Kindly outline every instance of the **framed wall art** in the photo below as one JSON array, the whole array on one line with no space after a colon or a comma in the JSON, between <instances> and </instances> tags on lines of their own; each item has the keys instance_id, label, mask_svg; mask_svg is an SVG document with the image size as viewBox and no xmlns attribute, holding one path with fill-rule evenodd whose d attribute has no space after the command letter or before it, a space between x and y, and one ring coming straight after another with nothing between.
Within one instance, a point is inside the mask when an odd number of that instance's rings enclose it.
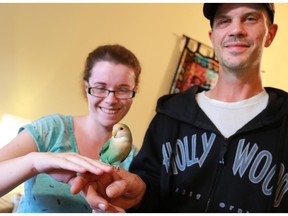
<instances>
[{"instance_id":1,"label":"framed wall art","mask_svg":"<svg viewBox=\"0 0 288 216\"><path fill-rule=\"evenodd\" d=\"M199 85L207 89L213 88L216 82L218 77L218 73L219 65L214 52L213 48L199 42L187 36L183 35L185 38L185 43L176 71L170 90L170 93L179 93L185 91L193 85Z\"/></svg>"}]
</instances>

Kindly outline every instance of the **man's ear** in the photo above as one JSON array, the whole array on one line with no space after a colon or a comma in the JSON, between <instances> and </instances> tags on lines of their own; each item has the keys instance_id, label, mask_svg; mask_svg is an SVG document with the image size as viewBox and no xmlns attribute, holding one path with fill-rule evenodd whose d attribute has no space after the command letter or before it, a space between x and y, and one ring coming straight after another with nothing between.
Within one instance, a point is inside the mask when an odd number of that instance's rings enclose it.
<instances>
[{"instance_id":1,"label":"man's ear","mask_svg":"<svg viewBox=\"0 0 288 216\"><path fill-rule=\"evenodd\" d=\"M265 47L269 47L272 43L276 35L278 29L278 25L276 24L272 24L269 28L268 36L267 36L265 44Z\"/></svg>"},{"instance_id":2,"label":"man's ear","mask_svg":"<svg viewBox=\"0 0 288 216\"><path fill-rule=\"evenodd\" d=\"M212 30L209 30L208 34L209 34L210 41L213 41L211 40L212 36Z\"/></svg>"}]
</instances>

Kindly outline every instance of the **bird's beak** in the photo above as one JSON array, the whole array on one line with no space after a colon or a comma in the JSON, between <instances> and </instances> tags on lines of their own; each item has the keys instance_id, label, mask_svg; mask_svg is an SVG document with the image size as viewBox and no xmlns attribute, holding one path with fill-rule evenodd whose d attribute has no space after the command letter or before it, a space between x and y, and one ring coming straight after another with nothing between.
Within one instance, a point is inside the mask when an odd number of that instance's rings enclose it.
<instances>
[{"instance_id":1,"label":"bird's beak","mask_svg":"<svg viewBox=\"0 0 288 216\"><path fill-rule=\"evenodd\" d=\"M117 133L117 131L115 130L112 131L112 136L115 137Z\"/></svg>"}]
</instances>

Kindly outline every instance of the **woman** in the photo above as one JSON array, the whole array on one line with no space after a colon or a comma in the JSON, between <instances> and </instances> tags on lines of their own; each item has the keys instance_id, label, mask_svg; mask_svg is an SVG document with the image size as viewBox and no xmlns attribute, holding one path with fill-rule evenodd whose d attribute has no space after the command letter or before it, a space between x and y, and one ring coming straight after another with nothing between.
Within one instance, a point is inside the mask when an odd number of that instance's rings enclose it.
<instances>
[{"instance_id":1,"label":"woman","mask_svg":"<svg viewBox=\"0 0 288 216\"><path fill-rule=\"evenodd\" d=\"M19 205L17 212L80 212L84 213L92 211L89 205L81 195L72 195L68 184L76 173L83 173L87 171L99 175L104 172L111 172L110 168L94 161L99 159L99 152L102 146L111 136L113 125L119 122L128 112L131 106L138 86L141 69L138 59L131 51L119 45L107 45L99 47L89 54L86 60L83 79L89 110L88 114L84 116L66 116L58 114L43 117L21 128L17 137L0 150L0 168L2 172L0 183L0 195L4 195L25 180L25 193ZM129 155L121 166L128 169L131 161L135 154L134 146Z\"/></svg>"}]
</instances>

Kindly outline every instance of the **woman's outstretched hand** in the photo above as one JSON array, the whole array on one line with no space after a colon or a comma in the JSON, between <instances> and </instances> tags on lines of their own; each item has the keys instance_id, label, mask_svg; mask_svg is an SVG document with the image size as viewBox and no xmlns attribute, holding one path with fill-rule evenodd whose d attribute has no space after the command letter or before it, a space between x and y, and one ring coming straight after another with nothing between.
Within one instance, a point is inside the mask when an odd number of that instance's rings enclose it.
<instances>
[{"instance_id":1,"label":"woman's outstretched hand","mask_svg":"<svg viewBox=\"0 0 288 216\"><path fill-rule=\"evenodd\" d=\"M81 174L89 172L95 175L101 175L106 172L108 173L114 170L109 166L104 164L99 161L80 155L76 153L69 152L65 153L53 153L47 152L49 153L30 153L30 154L33 159L33 167L35 174L44 173L48 174L56 180L64 183L68 183L73 178L77 177L77 174Z\"/></svg>"}]
</instances>

